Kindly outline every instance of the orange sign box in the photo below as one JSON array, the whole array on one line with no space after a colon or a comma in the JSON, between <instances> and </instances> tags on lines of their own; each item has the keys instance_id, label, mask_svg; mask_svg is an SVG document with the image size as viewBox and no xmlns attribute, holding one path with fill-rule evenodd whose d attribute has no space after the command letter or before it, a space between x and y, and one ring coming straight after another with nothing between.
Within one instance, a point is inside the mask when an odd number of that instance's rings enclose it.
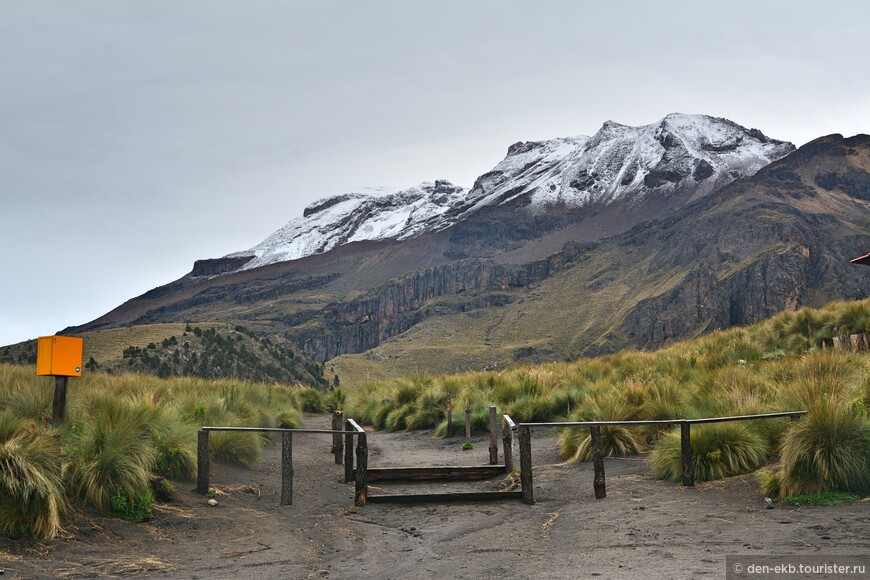
<instances>
[{"instance_id":1,"label":"orange sign box","mask_svg":"<svg viewBox=\"0 0 870 580\"><path fill-rule=\"evenodd\" d=\"M38 337L36 373L39 377L48 375L57 376L80 377L82 365L83 339L78 337L56 336Z\"/></svg>"}]
</instances>

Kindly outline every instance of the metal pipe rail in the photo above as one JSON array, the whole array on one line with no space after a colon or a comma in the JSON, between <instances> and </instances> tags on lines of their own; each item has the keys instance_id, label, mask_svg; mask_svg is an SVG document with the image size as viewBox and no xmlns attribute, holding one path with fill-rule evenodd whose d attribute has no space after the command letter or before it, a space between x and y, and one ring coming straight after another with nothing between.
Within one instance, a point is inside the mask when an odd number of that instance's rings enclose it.
<instances>
[{"instance_id":1,"label":"metal pipe rail","mask_svg":"<svg viewBox=\"0 0 870 580\"><path fill-rule=\"evenodd\" d=\"M599 499L606 497L606 490L600 427L612 426L680 425L681 436L682 483L686 486L694 486L694 472L692 451L690 441L692 424L703 424L788 417L792 420L798 420L807 411L793 411L762 414L694 419L650 420L632 421L605 421L514 423L508 415L504 415L503 428L518 432L520 452L520 472L523 497L524 503L534 504L531 456L531 436L530 432L531 428L574 427L589 427L593 450L593 461L595 474L594 481L595 497Z\"/></svg>"}]
</instances>

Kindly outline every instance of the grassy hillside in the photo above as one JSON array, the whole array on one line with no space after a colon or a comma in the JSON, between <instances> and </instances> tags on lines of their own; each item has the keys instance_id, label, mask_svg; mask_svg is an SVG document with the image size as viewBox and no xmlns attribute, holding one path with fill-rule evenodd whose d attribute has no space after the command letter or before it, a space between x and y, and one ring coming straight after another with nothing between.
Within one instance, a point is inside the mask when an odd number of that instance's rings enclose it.
<instances>
[{"instance_id":1,"label":"grassy hillside","mask_svg":"<svg viewBox=\"0 0 870 580\"><path fill-rule=\"evenodd\" d=\"M155 498L171 496L172 486L164 478L191 480L196 474L196 430L203 425L228 425L274 427L299 427L302 421L301 410L320 411L322 395L312 388L224 380L210 381L193 378L160 379L141 375L112 376L102 373L87 373L81 378L71 379L65 419L59 426L50 425L54 381L49 377L35 377L31 368L0 364L0 534L11 536L31 535L44 538L55 537L72 505L84 504L116 516L134 520L147 519ZM210 451L214 461L253 466L259 461L265 440L259 433L221 433L210 437Z\"/></svg>"},{"instance_id":2,"label":"grassy hillside","mask_svg":"<svg viewBox=\"0 0 870 580\"><path fill-rule=\"evenodd\" d=\"M633 420L695 418L800 410L809 412L799 421L778 420L699 427L692 430L699 478L715 478L754 470L779 456L782 470L765 475L765 490L771 494L788 495L838 490L870 494L870 355L838 350L815 350L815 339L870 331L870 300L783 313L761 324L717 332L652 353L630 352L572 362L520 366L500 371L431 376L417 373L404 378L369 383L350 390L346 413L376 427L394 429L444 428L448 394L458 407L469 399L475 426L484 429L488 420L487 406L495 405L518 421L583 420ZM665 479L679 478L679 437L672 432L648 428L604 428L604 439L612 456L652 450L652 472ZM588 433L575 429L561 432L562 455L567 459L584 460L589 456Z\"/></svg>"},{"instance_id":3,"label":"grassy hillside","mask_svg":"<svg viewBox=\"0 0 870 580\"><path fill-rule=\"evenodd\" d=\"M324 366L279 336L261 337L242 326L225 324L205 324L169 323L139 325L103 330L85 332L79 335L84 339L83 362L88 370L119 374L134 372L156 375L160 377L183 376L206 378L224 378L262 382L273 381L290 384L299 382L325 390L332 383L324 374ZM3 348L0 352L0 362L33 365L36 359L36 344L34 340Z\"/></svg>"}]
</instances>

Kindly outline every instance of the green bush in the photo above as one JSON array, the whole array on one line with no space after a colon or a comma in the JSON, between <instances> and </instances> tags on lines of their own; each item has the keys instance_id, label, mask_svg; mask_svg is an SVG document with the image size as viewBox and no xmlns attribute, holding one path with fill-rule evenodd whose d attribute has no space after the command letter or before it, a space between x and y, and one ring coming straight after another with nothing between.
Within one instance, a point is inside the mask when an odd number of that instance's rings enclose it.
<instances>
[{"instance_id":1,"label":"green bush","mask_svg":"<svg viewBox=\"0 0 870 580\"><path fill-rule=\"evenodd\" d=\"M645 446L641 438L632 432L629 427L619 426L602 426L600 430L602 451L606 457L622 457L636 455L644 450ZM591 434L588 427L565 428L570 434L563 433L560 437L560 453L563 458L575 462L585 462L593 460L593 448Z\"/></svg>"},{"instance_id":2,"label":"green bush","mask_svg":"<svg viewBox=\"0 0 870 580\"><path fill-rule=\"evenodd\" d=\"M127 521L137 523L150 520L152 516L152 510L154 502L154 496L150 488L146 488L145 490L135 494L129 495L119 490L110 498L110 510L116 516Z\"/></svg>"},{"instance_id":3,"label":"green bush","mask_svg":"<svg viewBox=\"0 0 870 580\"><path fill-rule=\"evenodd\" d=\"M262 456L262 450L264 443L264 438L256 432L211 431L209 435L209 449L212 459L216 462L243 466L249 468L254 468L258 466Z\"/></svg>"},{"instance_id":4,"label":"green bush","mask_svg":"<svg viewBox=\"0 0 870 580\"><path fill-rule=\"evenodd\" d=\"M295 408L289 407L278 413L277 422L279 428L301 428L303 425L303 417L302 412Z\"/></svg>"},{"instance_id":5,"label":"green bush","mask_svg":"<svg viewBox=\"0 0 870 580\"><path fill-rule=\"evenodd\" d=\"M161 477L152 477L150 481L150 488L156 501L158 501L166 503L174 501L176 495L174 486L167 480Z\"/></svg>"},{"instance_id":6,"label":"green bush","mask_svg":"<svg viewBox=\"0 0 870 580\"><path fill-rule=\"evenodd\" d=\"M786 433L782 447L781 458L782 465L781 496L823 493L831 491L842 491L863 494L870 494L870 422L856 413L846 404L832 400L821 399L810 407L806 415L792 424Z\"/></svg>"},{"instance_id":7,"label":"green bush","mask_svg":"<svg viewBox=\"0 0 870 580\"><path fill-rule=\"evenodd\" d=\"M197 466L196 435L197 430L194 426L182 423L174 423L155 434L154 439L157 454L155 466L156 472L165 477L173 479L190 480L196 476Z\"/></svg>"},{"instance_id":8,"label":"green bush","mask_svg":"<svg viewBox=\"0 0 870 580\"><path fill-rule=\"evenodd\" d=\"M743 425L731 422L692 426L690 439L695 480L700 482L720 479L753 471L767 462L769 450L760 434ZM672 481L679 481L682 476L682 456L680 430L674 430L663 436L655 446L650 458L651 472L655 477Z\"/></svg>"},{"instance_id":9,"label":"green bush","mask_svg":"<svg viewBox=\"0 0 870 580\"><path fill-rule=\"evenodd\" d=\"M790 505L797 506L827 506L838 505L858 500L858 496L844 492L835 492L805 495L788 496L784 498L784 502Z\"/></svg>"},{"instance_id":10,"label":"green bush","mask_svg":"<svg viewBox=\"0 0 870 580\"><path fill-rule=\"evenodd\" d=\"M757 471L755 475L759 485L759 489L762 496L770 498L776 498L781 497L780 489L781 471L765 468Z\"/></svg>"},{"instance_id":11,"label":"green bush","mask_svg":"<svg viewBox=\"0 0 870 580\"><path fill-rule=\"evenodd\" d=\"M299 387L294 390L294 397L296 401L296 406L304 412L313 413L318 413L322 412L326 409L323 398L323 394L319 391L310 387Z\"/></svg>"}]
</instances>

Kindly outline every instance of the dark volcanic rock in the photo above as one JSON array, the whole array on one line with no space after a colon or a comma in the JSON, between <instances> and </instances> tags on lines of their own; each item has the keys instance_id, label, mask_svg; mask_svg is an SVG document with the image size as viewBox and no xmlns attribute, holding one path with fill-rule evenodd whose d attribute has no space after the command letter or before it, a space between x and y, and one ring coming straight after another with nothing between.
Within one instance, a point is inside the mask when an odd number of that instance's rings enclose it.
<instances>
[{"instance_id":1,"label":"dark volcanic rock","mask_svg":"<svg viewBox=\"0 0 870 580\"><path fill-rule=\"evenodd\" d=\"M195 261L190 275L195 277L204 276L213 276L236 270L240 268L254 258L252 254L251 256L229 257L214 259L204 259Z\"/></svg>"}]
</instances>

